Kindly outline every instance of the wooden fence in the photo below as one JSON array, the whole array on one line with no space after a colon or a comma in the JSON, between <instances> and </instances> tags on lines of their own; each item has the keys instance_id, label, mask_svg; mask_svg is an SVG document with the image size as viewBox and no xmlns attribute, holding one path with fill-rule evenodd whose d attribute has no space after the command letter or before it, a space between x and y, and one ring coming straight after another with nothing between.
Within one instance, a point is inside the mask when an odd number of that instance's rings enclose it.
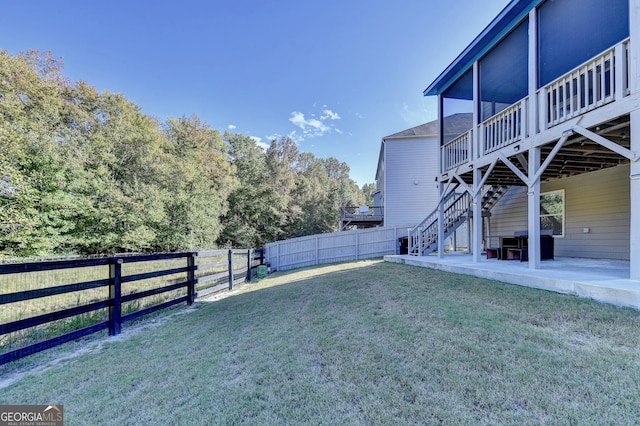
<instances>
[{"instance_id":1,"label":"wooden fence","mask_svg":"<svg viewBox=\"0 0 640 426\"><path fill-rule=\"evenodd\" d=\"M228 289L251 278L257 265L264 263L263 250L222 250L199 252L122 256L103 258L6 264L0 265L0 365L55 346L107 329L110 335L119 335L123 323L180 303L192 304L197 297Z\"/></svg>"},{"instance_id":2,"label":"wooden fence","mask_svg":"<svg viewBox=\"0 0 640 426\"><path fill-rule=\"evenodd\" d=\"M408 230L404 228L381 228L362 229L302 237L270 243L266 245L265 261L269 264L272 270L283 271L308 266L338 262L359 260L398 254L400 249L399 244L399 239L407 236Z\"/></svg>"}]
</instances>

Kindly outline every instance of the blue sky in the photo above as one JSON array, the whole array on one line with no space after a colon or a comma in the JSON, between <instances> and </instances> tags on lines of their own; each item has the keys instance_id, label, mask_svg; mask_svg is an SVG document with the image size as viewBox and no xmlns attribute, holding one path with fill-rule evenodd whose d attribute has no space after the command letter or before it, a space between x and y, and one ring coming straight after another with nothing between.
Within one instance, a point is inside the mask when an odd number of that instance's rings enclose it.
<instances>
[{"instance_id":1,"label":"blue sky","mask_svg":"<svg viewBox=\"0 0 640 426\"><path fill-rule=\"evenodd\" d=\"M317 157L334 157L350 165L351 175L360 185L374 181L381 138L432 120L437 116L434 99L422 97L422 92L507 4L509 0L322 0L215 0L211 1L117 0L98 2L87 0L30 0L3 2L0 18L0 47L14 54L31 49L51 52L64 60L63 74L73 80L83 80L100 90L120 93L160 120L194 114L209 123L212 128L246 134L265 144L273 138L287 135L296 141L300 150L314 153Z\"/></svg>"}]
</instances>

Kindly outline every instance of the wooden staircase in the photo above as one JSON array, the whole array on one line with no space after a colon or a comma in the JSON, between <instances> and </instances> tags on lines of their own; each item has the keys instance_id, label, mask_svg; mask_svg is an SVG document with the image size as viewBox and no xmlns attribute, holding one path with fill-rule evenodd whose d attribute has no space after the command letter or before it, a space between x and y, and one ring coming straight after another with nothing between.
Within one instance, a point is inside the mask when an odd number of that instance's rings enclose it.
<instances>
[{"instance_id":1,"label":"wooden staircase","mask_svg":"<svg viewBox=\"0 0 640 426\"><path fill-rule=\"evenodd\" d=\"M509 190L510 186L490 186L483 195L482 200L482 206L483 212L490 212L493 208L502 198L506 193Z\"/></svg>"},{"instance_id":2,"label":"wooden staircase","mask_svg":"<svg viewBox=\"0 0 640 426\"><path fill-rule=\"evenodd\" d=\"M415 227L409 231L408 244L408 253L412 255L421 256L427 255L437 249L438 243L438 233L439 209L438 207ZM445 239L454 233L461 225L469 220L472 216L471 205L472 199L468 192L456 193L455 188L443 199L444 209L444 235ZM483 216L490 216L490 211L500 200L509 189L509 186L492 186L487 188L482 197L482 202Z\"/></svg>"}]
</instances>

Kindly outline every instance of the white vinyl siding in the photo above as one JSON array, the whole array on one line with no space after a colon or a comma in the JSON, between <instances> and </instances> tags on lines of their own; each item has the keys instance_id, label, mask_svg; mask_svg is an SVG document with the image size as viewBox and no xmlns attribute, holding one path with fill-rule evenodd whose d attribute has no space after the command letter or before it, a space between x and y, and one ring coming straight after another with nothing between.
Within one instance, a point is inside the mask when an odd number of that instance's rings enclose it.
<instances>
[{"instance_id":1,"label":"white vinyl siding","mask_svg":"<svg viewBox=\"0 0 640 426\"><path fill-rule=\"evenodd\" d=\"M565 238L555 238L555 253L559 256L629 260L630 246L630 197L629 166L621 166L557 181L544 185L544 189L549 191L565 188ZM584 228L589 228L589 232L585 233Z\"/></svg>"},{"instance_id":2,"label":"white vinyl siding","mask_svg":"<svg viewBox=\"0 0 640 426\"><path fill-rule=\"evenodd\" d=\"M435 180L438 171L439 147L436 138L413 138L409 139L391 139L385 141L385 151L384 166L385 170L384 183L384 227L412 227L419 223L429 213L435 209L438 199L438 189Z\"/></svg>"},{"instance_id":3,"label":"white vinyl siding","mask_svg":"<svg viewBox=\"0 0 640 426\"><path fill-rule=\"evenodd\" d=\"M495 207L491 210L491 232L492 240L488 246L496 246L497 242L497 237L504 236L513 236L514 232L527 229L527 191L526 187L512 186Z\"/></svg>"},{"instance_id":4,"label":"white vinyl siding","mask_svg":"<svg viewBox=\"0 0 640 426\"><path fill-rule=\"evenodd\" d=\"M565 237L555 238L555 256L629 260L630 233L629 165L612 168L541 184L541 192L548 192L564 189L565 203ZM496 207L492 210L491 225L491 236L506 236L527 228L527 200L526 187L512 187ZM589 232L584 232L587 227Z\"/></svg>"}]
</instances>

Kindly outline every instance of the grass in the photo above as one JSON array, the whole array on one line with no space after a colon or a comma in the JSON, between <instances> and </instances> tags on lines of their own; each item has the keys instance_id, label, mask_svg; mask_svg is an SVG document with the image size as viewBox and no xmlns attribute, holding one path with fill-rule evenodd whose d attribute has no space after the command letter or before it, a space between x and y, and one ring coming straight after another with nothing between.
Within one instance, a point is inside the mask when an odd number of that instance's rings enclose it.
<instances>
[{"instance_id":1,"label":"grass","mask_svg":"<svg viewBox=\"0 0 640 426\"><path fill-rule=\"evenodd\" d=\"M100 349L59 362L24 377L0 392L0 404L64 404L67 424L353 424L636 424L640 416L640 312L587 300L465 276L376 261L362 261L275 274L256 284L247 284L221 299L175 310L166 319L135 333L130 327L124 338L107 339Z\"/></svg>"}]
</instances>

